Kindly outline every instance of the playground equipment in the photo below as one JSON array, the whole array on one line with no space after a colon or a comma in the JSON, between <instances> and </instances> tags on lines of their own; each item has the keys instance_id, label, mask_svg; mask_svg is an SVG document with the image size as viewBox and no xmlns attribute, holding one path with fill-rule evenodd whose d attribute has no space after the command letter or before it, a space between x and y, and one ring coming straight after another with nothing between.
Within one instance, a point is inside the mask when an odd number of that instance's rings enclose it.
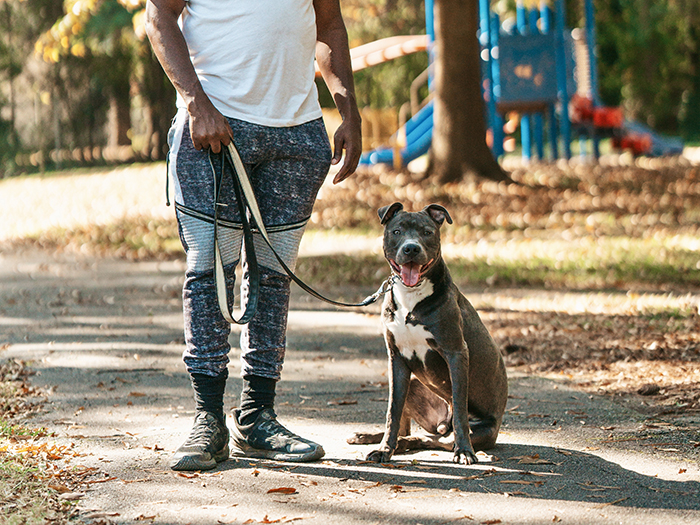
<instances>
[{"instance_id":1,"label":"playground equipment","mask_svg":"<svg viewBox=\"0 0 700 525\"><path fill-rule=\"evenodd\" d=\"M485 115L489 131L491 148L497 159L505 153L504 144L515 142L504 131L513 132L519 122L522 157L528 160L533 157L533 145L539 160L545 159L545 145L549 145L549 158L571 157L572 136L577 135L581 156L586 154L588 140L592 145L592 155L599 158L599 139L611 136L613 147L630 150L637 155L668 155L682 152L683 145L680 140L660 136L644 125L625 120L620 108L604 107L600 101L595 50L596 40L593 0L584 0L584 27L571 30L566 27L564 0L543 1L538 8L526 9L523 0L517 0L515 22L501 23L499 15L491 11L491 0L479 0L480 27L478 36L481 44L483 91L486 107ZM412 118L403 120L389 147L383 147L364 153L360 162L364 164L391 163L401 166L428 152L432 138L433 105L430 96L424 106L412 101ZM433 0L425 0L427 35L383 39L351 50L353 70L357 70L420 51L428 51L430 65L433 61L432 46L434 39L433 16ZM504 119L515 111L520 118L509 118L504 127Z\"/></svg>"}]
</instances>

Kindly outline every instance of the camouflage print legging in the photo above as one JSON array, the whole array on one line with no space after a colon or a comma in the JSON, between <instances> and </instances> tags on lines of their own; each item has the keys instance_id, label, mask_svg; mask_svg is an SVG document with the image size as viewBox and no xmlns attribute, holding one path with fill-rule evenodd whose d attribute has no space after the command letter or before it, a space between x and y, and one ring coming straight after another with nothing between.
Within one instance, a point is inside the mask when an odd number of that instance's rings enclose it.
<instances>
[{"instance_id":1,"label":"camouflage print legging","mask_svg":"<svg viewBox=\"0 0 700 525\"><path fill-rule=\"evenodd\" d=\"M188 113L181 109L175 118L168 137L170 175L175 187L175 199L180 237L187 255L187 267L183 292L183 303L186 348L183 357L188 372L217 376L228 366L230 324L222 317L218 306L214 275L213 218L214 169L221 169L218 161L211 162L209 152L195 150L190 137ZM253 186L262 216L276 250L290 268L294 268L299 244L318 192L330 166L331 151L325 129L320 119L297 126L277 128L258 125L229 118L236 144ZM279 380L285 352L290 281L260 236L256 233L254 243L261 274L261 286L258 310L254 318L243 328L241 336L241 375L255 375ZM221 201L229 203L222 213L219 231L219 243L225 267L229 297L233 297L234 271L241 257L242 232L230 177L225 175ZM242 295L247 293L243 282Z\"/></svg>"}]
</instances>

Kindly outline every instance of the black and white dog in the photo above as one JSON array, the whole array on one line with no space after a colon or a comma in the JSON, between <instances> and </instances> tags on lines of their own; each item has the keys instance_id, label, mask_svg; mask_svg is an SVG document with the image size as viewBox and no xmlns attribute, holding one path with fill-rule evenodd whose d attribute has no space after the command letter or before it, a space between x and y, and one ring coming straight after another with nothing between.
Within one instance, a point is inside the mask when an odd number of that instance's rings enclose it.
<instances>
[{"instance_id":1,"label":"black and white dog","mask_svg":"<svg viewBox=\"0 0 700 525\"><path fill-rule=\"evenodd\" d=\"M457 288L441 255L440 228L445 220L451 224L452 218L444 207L433 203L418 213L405 212L400 202L379 209L378 214L385 228L383 245L385 256L395 275L394 284L384 298L382 320L389 361L390 395L386 426L379 448L369 453L366 459L377 462L387 462L399 446L399 437L410 435L410 419L414 420L429 433L441 436L454 431L454 461L469 464L478 461L474 450L487 450L495 445L505 409L508 389L505 366L499 350L473 307ZM350 442L377 443L369 434L357 434Z\"/></svg>"}]
</instances>

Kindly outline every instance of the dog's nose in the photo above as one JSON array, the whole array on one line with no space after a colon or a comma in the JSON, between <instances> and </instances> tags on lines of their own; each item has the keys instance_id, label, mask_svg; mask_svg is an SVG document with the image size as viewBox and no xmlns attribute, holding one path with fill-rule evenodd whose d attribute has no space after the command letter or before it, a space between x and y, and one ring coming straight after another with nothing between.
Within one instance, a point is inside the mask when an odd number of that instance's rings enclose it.
<instances>
[{"instance_id":1,"label":"dog's nose","mask_svg":"<svg viewBox=\"0 0 700 525\"><path fill-rule=\"evenodd\" d=\"M406 243L402 248L402 252L406 255L410 256L419 254L421 251L421 246L415 243Z\"/></svg>"}]
</instances>

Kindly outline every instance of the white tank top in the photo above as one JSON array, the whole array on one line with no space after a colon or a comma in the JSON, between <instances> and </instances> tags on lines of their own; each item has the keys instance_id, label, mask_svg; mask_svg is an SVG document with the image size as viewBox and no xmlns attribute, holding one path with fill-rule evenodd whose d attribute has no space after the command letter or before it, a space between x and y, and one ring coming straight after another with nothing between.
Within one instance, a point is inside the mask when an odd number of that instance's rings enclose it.
<instances>
[{"instance_id":1,"label":"white tank top","mask_svg":"<svg viewBox=\"0 0 700 525\"><path fill-rule=\"evenodd\" d=\"M266 126L281 127L302 124L321 116L314 76L314 62L316 39L315 13L312 0L188 0L180 19L180 25L189 48L190 56L203 88L215 106L223 115ZM185 107L184 101L178 95L178 107Z\"/></svg>"}]
</instances>

